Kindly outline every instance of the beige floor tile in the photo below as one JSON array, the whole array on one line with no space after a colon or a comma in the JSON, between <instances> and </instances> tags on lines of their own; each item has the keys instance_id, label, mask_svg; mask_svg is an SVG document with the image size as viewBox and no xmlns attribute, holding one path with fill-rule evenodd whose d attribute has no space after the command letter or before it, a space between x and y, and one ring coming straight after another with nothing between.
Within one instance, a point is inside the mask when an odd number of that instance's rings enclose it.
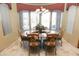
<instances>
[{"instance_id":1,"label":"beige floor tile","mask_svg":"<svg viewBox=\"0 0 79 59\"><path fill-rule=\"evenodd\" d=\"M20 46L20 37L18 41L17 39L12 45L0 52L0 55L3 56L28 56L28 49L25 49ZM66 41L63 39L62 38L63 42L62 47L61 46L57 46L57 56L78 56L79 54L79 49L74 47ZM42 50L40 53L40 56L45 56L45 51Z\"/></svg>"}]
</instances>

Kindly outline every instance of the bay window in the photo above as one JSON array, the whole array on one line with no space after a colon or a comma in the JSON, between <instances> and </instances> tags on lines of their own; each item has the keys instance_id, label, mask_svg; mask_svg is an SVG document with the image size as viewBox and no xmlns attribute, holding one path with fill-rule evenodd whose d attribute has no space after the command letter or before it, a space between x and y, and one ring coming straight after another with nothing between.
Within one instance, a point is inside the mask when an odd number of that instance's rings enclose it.
<instances>
[{"instance_id":1,"label":"bay window","mask_svg":"<svg viewBox=\"0 0 79 59\"><path fill-rule=\"evenodd\" d=\"M42 26L46 27L47 30L52 30L50 31L55 30L56 30L58 25L59 25L59 21L58 20L60 19L60 15L59 17L60 13L55 12L57 11L50 12L48 11L47 13L43 13L40 15L41 14L34 12L36 11L29 11L31 12L27 11L23 11L22 14L22 21L23 25L22 26L23 30L28 30L28 31L32 30L30 31L35 30L35 26L39 25L38 24L44 25ZM40 22L41 23L39 23L39 22ZM58 23L58 24L57 25L57 23Z\"/></svg>"}]
</instances>

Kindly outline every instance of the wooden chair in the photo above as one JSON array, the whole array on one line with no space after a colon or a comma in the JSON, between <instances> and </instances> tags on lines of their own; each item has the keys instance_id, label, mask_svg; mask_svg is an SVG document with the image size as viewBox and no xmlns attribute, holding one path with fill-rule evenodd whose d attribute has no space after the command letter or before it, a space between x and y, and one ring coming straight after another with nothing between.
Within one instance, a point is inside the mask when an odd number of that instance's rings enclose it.
<instances>
[{"instance_id":1,"label":"wooden chair","mask_svg":"<svg viewBox=\"0 0 79 59\"><path fill-rule=\"evenodd\" d=\"M58 40L61 45L62 47L62 43L63 31L60 31L59 36L58 34L57 42Z\"/></svg>"},{"instance_id":2,"label":"wooden chair","mask_svg":"<svg viewBox=\"0 0 79 59\"><path fill-rule=\"evenodd\" d=\"M38 39L38 35L34 35L30 34L28 35L29 39L29 55L30 57L30 53L36 54L40 55L40 41Z\"/></svg>"},{"instance_id":3,"label":"wooden chair","mask_svg":"<svg viewBox=\"0 0 79 59\"><path fill-rule=\"evenodd\" d=\"M20 41L21 47L23 47L24 41L28 41L28 38L26 36L22 35L22 33L18 31L19 35L21 39L21 43Z\"/></svg>"},{"instance_id":4,"label":"wooden chair","mask_svg":"<svg viewBox=\"0 0 79 59\"><path fill-rule=\"evenodd\" d=\"M45 51L45 55L48 55L48 53L52 53L53 52L55 56L56 54L56 36L53 34L47 34L47 40L44 41Z\"/></svg>"}]
</instances>

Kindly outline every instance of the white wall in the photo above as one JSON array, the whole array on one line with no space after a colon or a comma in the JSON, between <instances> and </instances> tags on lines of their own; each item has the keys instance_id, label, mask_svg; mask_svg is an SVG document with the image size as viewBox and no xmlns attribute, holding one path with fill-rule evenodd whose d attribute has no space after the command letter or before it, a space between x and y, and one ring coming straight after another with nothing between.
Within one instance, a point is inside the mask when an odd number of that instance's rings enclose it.
<instances>
[{"instance_id":1,"label":"white wall","mask_svg":"<svg viewBox=\"0 0 79 59\"><path fill-rule=\"evenodd\" d=\"M68 15L67 22L67 26L66 31L71 34L72 34L73 30L73 27L76 14L76 6L71 6L68 11Z\"/></svg>"},{"instance_id":2,"label":"white wall","mask_svg":"<svg viewBox=\"0 0 79 59\"><path fill-rule=\"evenodd\" d=\"M71 6L70 9L67 11L64 12L64 16L63 17L62 29L64 34L63 37L65 40L68 41L70 44L72 44L73 46L77 47L78 44L78 40L79 40L79 6L76 6L76 7L75 6ZM68 26L68 19L70 22L69 23L70 24L69 27L67 27ZM72 10L69 12L69 10ZM74 23L71 25L71 23ZM75 10L76 9L76 10ZM69 13L68 12L69 12ZM73 20L73 21L72 20ZM72 21L72 22L71 21ZM68 30L68 31L67 31Z\"/></svg>"},{"instance_id":3,"label":"white wall","mask_svg":"<svg viewBox=\"0 0 79 59\"><path fill-rule=\"evenodd\" d=\"M17 13L16 4L12 3L14 4L11 4L11 7L13 8L9 9L8 13L10 14L9 18L10 18L9 22L12 30L11 33L10 33L5 36L3 34L2 21L1 22L2 18L1 13L0 14L0 51L4 49L5 48L6 48L11 45L14 41L18 39L18 35L19 25L18 14ZM5 20L6 22L6 17ZM6 11L6 8L5 9ZM1 9L0 8L0 10L1 10ZM6 14L6 13L5 12L5 14Z\"/></svg>"},{"instance_id":4,"label":"white wall","mask_svg":"<svg viewBox=\"0 0 79 59\"><path fill-rule=\"evenodd\" d=\"M6 35L10 33L11 31L10 18L10 12L9 14L10 8L9 10L8 5L4 4L0 4L0 10L1 18L3 19L1 19L3 31L3 34Z\"/></svg>"}]
</instances>

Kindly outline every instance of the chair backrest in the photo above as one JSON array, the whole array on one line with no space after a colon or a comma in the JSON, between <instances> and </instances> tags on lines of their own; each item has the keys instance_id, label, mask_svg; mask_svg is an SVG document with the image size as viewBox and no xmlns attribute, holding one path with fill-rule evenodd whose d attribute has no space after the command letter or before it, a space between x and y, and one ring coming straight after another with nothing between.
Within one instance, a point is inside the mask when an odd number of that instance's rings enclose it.
<instances>
[{"instance_id":1,"label":"chair backrest","mask_svg":"<svg viewBox=\"0 0 79 59\"><path fill-rule=\"evenodd\" d=\"M63 38L64 32L61 28L59 33Z\"/></svg>"},{"instance_id":2,"label":"chair backrest","mask_svg":"<svg viewBox=\"0 0 79 59\"><path fill-rule=\"evenodd\" d=\"M57 36L54 34L47 34L47 40L44 41L44 44L47 46L55 46L55 44Z\"/></svg>"},{"instance_id":3,"label":"chair backrest","mask_svg":"<svg viewBox=\"0 0 79 59\"><path fill-rule=\"evenodd\" d=\"M18 30L18 33L21 38L21 31Z\"/></svg>"},{"instance_id":4,"label":"chair backrest","mask_svg":"<svg viewBox=\"0 0 79 59\"><path fill-rule=\"evenodd\" d=\"M64 32L62 31L60 31L58 37L58 38L62 38L64 34Z\"/></svg>"},{"instance_id":5,"label":"chair backrest","mask_svg":"<svg viewBox=\"0 0 79 59\"><path fill-rule=\"evenodd\" d=\"M31 47L35 47L40 45L40 41L38 39L39 35L34 33L33 34L29 34L28 36L29 38L29 44Z\"/></svg>"},{"instance_id":6,"label":"chair backrest","mask_svg":"<svg viewBox=\"0 0 79 59\"><path fill-rule=\"evenodd\" d=\"M47 34L47 39L56 39L58 36L58 34Z\"/></svg>"},{"instance_id":7,"label":"chair backrest","mask_svg":"<svg viewBox=\"0 0 79 59\"><path fill-rule=\"evenodd\" d=\"M22 34L19 30L18 33L21 39L21 41L23 41L27 40L27 37L22 35Z\"/></svg>"},{"instance_id":8,"label":"chair backrest","mask_svg":"<svg viewBox=\"0 0 79 59\"><path fill-rule=\"evenodd\" d=\"M34 33L30 33L32 34L28 34L27 36L30 42L31 41L36 41L38 39L39 35L40 34Z\"/></svg>"}]
</instances>

